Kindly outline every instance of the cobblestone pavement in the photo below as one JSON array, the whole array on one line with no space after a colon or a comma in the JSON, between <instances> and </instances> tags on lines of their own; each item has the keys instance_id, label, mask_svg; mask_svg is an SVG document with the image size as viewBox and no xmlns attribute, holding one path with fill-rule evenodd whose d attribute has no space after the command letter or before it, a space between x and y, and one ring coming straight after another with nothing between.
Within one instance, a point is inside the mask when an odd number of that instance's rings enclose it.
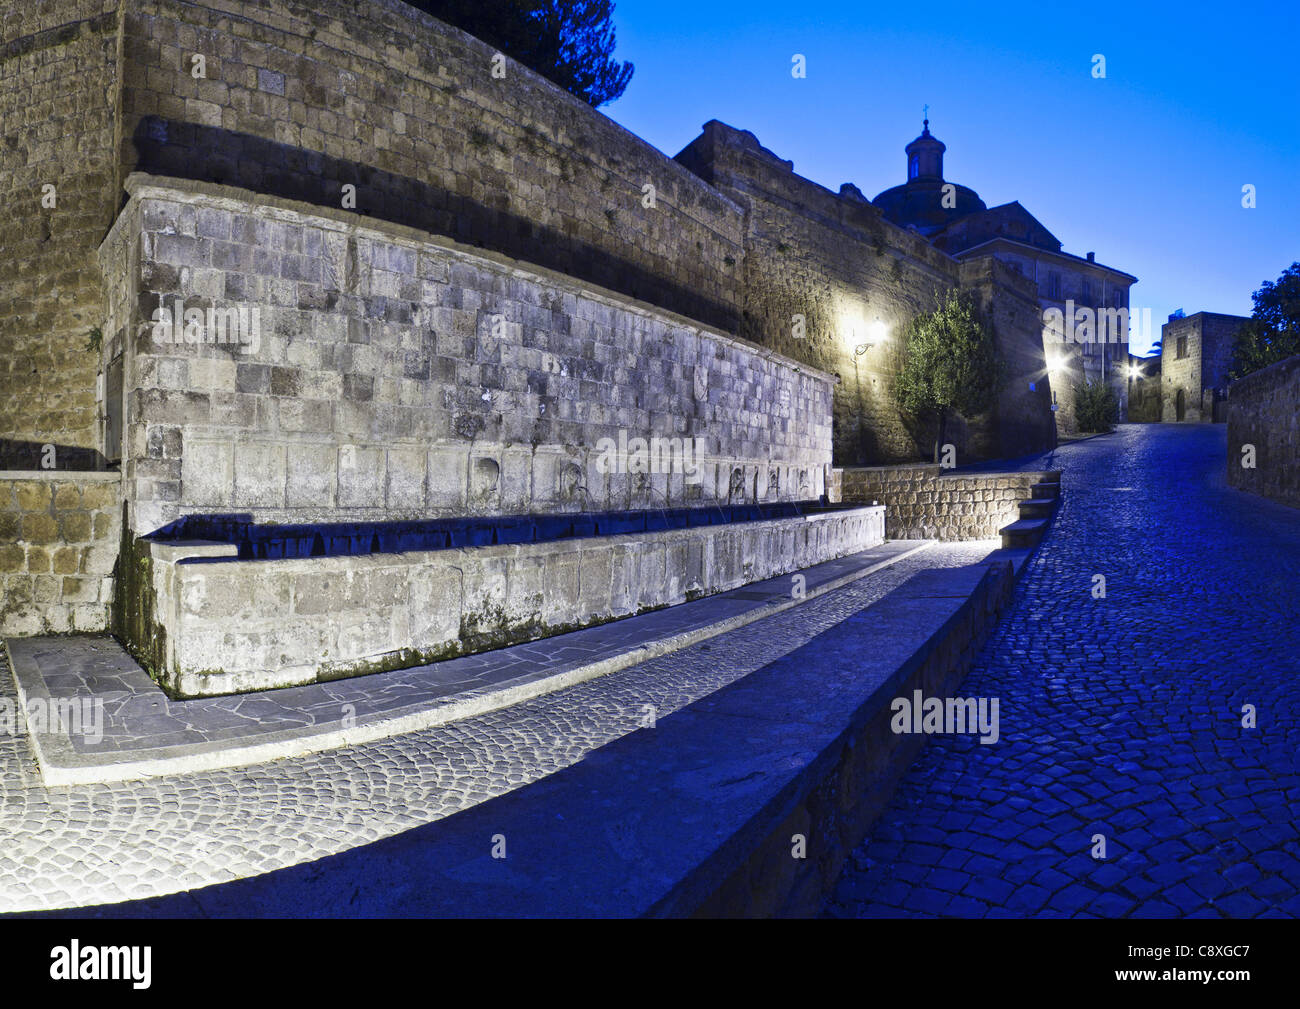
<instances>
[{"instance_id":1,"label":"cobblestone pavement","mask_svg":"<svg viewBox=\"0 0 1300 1009\"><path fill-rule=\"evenodd\" d=\"M165 894L240 878L320 858L437 819L566 767L593 749L637 728L648 704L660 718L785 654L883 595L922 569L973 564L997 544L939 544L866 578L784 612L657 659L499 711L375 743L242 768L110 784L44 788L23 735L0 737L0 912L80 906ZM16 700L11 676L0 658L0 698Z\"/></svg>"},{"instance_id":2,"label":"cobblestone pavement","mask_svg":"<svg viewBox=\"0 0 1300 1009\"><path fill-rule=\"evenodd\" d=\"M1016 602L986 645L959 695L1000 698L1001 741L981 746L973 737L935 736L912 767L869 839L855 851L826 910L833 916L1293 917L1300 909L1300 512L1226 489L1224 426L1122 426L1115 435L1067 446L1054 455L1063 472L1064 506L1016 591ZM1254 705L1258 727L1243 728L1243 705ZM1093 599L1094 575L1105 575L1105 598ZM1092 858L1096 834L1105 837L1105 858Z\"/></svg>"}]
</instances>

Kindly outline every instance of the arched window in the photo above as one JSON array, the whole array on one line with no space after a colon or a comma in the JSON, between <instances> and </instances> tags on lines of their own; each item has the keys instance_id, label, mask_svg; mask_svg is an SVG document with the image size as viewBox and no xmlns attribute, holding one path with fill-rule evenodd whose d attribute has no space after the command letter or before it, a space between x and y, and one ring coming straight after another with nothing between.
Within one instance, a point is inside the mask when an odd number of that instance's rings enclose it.
<instances>
[{"instance_id":1,"label":"arched window","mask_svg":"<svg viewBox=\"0 0 1300 1009\"><path fill-rule=\"evenodd\" d=\"M919 157L915 155L911 157L909 164L909 179L916 178L919 174Z\"/></svg>"}]
</instances>

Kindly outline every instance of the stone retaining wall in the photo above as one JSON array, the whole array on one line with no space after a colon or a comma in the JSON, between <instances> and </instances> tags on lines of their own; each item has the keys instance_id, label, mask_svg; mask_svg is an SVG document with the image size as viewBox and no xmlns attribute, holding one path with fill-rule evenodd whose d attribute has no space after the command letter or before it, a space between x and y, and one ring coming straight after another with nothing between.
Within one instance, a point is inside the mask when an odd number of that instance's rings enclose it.
<instances>
[{"instance_id":1,"label":"stone retaining wall","mask_svg":"<svg viewBox=\"0 0 1300 1009\"><path fill-rule=\"evenodd\" d=\"M1229 389L1227 428L1227 479L1230 486L1300 508L1300 355L1295 355L1234 382ZM1243 467L1243 446L1254 446L1254 468Z\"/></svg>"},{"instance_id":2,"label":"stone retaining wall","mask_svg":"<svg viewBox=\"0 0 1300 1009\"><path fill-rule=\"evenodd\" d=\"M98 632L106 629L120 534L119 478L117 473L95 472L31 471L0 473L0 637L75 632Z\"/></svg>"},{"instance_id":3,"label":"stone retaining wall","mask_svg":"<svg viewBox=\"0 0 1300 1009\"><path fill-rule=\"evenodd\" d=\"M934 539L952 541L998 538L998 529L1019 518L1018 502L1032 498L1032 486L1041 481L1059 480L1059 471L1036 471L993 473L945 472L937 463L908 466L845 468L841 478L843 503L850 504L880 504L886 506L886 536L891 539Z\"/></svg>"},{"instance_id":4,"label":"stone retaining wall","mask_svg":"<svg viewBox=\"0 0 1300 1009\"><path fill-rule=\"evenodd\" d=\"M553 542L348 557L321 557L250 561L234 560L235 546L151 543L141 584L144 615L126 640L134 655L167 690L177 696L199 696L280 687L407 666L547 636L724 591L864 550L884 541L884 509L854 508L800 517Z\"/></svg>"},{"instance_id":5,"label":"stone retaining wall","mask_svg":"<svg viewBox=\"0 0 1300 1009\"><path fill-rule=\"evenodd\" d=\"M127 185L133 196L103 248L110 312L104 372L124 375L123 471L132 494L131 532L146 535L186 515L238 512L261 522L335 522L815 499L821 496L831 455L832 377L650 306L405 227L218 186L133 175ZM260 313L260 339L245 348L212 343L159 343L151 329L156 310L171 313L178 299L186 308L239 308ZM622 449L638 438L692 444L698 451L699 479L686 479L685 466L641 472ZM602 442L621 449L613 466Z\"/></svg>"}]
</instances>

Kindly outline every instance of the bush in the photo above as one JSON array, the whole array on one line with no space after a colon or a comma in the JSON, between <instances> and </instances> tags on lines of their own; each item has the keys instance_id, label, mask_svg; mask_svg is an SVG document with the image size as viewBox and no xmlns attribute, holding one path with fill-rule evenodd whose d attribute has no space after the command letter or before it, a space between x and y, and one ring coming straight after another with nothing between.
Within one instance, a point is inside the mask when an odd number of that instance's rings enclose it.
<instances>
[{"instance_id":1,"label":"bush","mask_svg":"<svg viewBox=\"0 0 1300 1009\"><path fill-rule=\"evenodd\" d=\"M1112 430L1118 417L1118 402L1111 388L1104 383L1087 381L1082 385L1074 385L1075 420L1079 430L1086 433L1108 432Z\"/></svg>"}]
</instances>

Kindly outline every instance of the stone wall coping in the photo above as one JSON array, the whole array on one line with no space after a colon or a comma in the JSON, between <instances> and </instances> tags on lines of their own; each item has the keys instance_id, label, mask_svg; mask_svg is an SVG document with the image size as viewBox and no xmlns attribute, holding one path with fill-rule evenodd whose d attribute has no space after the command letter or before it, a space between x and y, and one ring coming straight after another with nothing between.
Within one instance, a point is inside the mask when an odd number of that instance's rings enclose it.
<instances>
[{"instance_id":1,"label":"stone wall coping","mask_svg":"<svg viewBox=\"0 0 1300 1009\"><path fill-rule=\"evenodd\" d=\"M121 474L115 471L40 470L0 470L0 481L31 481L35 480L98 483L120 482Z\"/></svg>"},{"instance_id":2,"label":"stone wall coping","mask_svg":"<svg viewBox=\"0 0 1300 1009\"><path fill-rule=\"evenodd\" d=\"M1059 479L1061 470L960 471L962 470L933 472L942 468L938 464L918 463L879 466L845 467L841 471L847 476L853 474L870 474L874 473L887 474L895 473L899 474L916 473L932 474L936 479L972 478L977 479L1008 479L1036 477L1041 480L1046 479L1054 480Z\"/></svg>"},{"instance_id":3,"label":"stone wall coping","mask_svg":"<svg viewBox=\"0 0 1300 1009\"><path fill-rule=\"evenodd\" d=\"M394 242L437 247L453 256L481 264L487 263L532 281L566 287L607 306L631 312L642 317L668 321L834 387L841 382L839 377L672 311L575 278L543 266L516 260L501 254L406 225L363 216L354 212L265 194L233 186L132 172L123 184L131 199L118 215L120 221L139 203L151 198L236 212L247 212L250 207L298 224L303 217L314 218L317 226L343 233L369 233Z\"/></svg>"},{"instance_id":4,"label":"stone wall coping","mask_svg":"<svg viewBox=\"0 0 1300 1009\"><path fill-rule=\"evenodd\" d=\"M1254 385L1286 381L1290 376L1291 372L1300 369L1300 353L1273 363L1232 382L1229 386L1229 404L1233 397L1252 393Z\"/></svg>"}]
</instances>

